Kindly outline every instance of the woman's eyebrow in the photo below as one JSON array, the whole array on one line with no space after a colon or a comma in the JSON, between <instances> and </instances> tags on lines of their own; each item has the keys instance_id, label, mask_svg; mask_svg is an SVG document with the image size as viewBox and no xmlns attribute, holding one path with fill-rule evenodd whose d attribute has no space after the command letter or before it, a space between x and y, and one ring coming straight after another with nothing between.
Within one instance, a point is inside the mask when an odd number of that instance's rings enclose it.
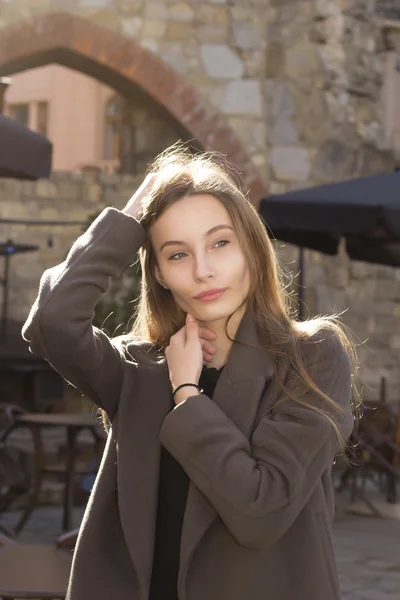
<instances>
[{"instance_id":1,"label":"woman's eyebrow","mask_svg":"<svg viewBox=\"0 0 400 600\"><path fill-rule=\"evenodd\" d=\"M227 224L222 224L213 227L204 234L204 236L207 236L221 229L229 229L233 231L234 231L233 227ZM165 247L169 246L174 245L185 245L185 242L179 241L167 241L162 244L160 248L160 253Z\"/></svg>"}]
</instances>

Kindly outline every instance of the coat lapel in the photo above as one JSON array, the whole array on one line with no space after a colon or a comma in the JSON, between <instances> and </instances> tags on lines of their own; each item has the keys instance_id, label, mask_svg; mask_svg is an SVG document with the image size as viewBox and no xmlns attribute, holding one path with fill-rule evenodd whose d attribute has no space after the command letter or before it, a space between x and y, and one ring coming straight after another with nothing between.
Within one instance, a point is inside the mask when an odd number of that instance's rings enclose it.
<instances>
[{"instance_id":1,"label":"coat lapel","mask_svg":"<svg viewBox=\"0 0 400 600\"><path fill-rule=\"evenodd\" d=\"M127 399L126 405L119 412L124 418L117 421L118 439L125 439L123 451L118 452L118 489L123 491L118 494L119 509L122 527L129 552L137 574L141 600L147 600L150 585L155 534L160 455L159 431L166 416L171 409L170 383L167 366L164 362L152 367L144 366L142 376L145 380L146 394L137 394L135 389L132 389L132 397Z\"/></svg>"},{"instance_id":2,"label":"coat lapel","mask_svg":"<svg viewBox=\"0 0 400 600\"><path fill-rule=\"evenodd\" d=\"M274 367L272 358L263 350L234 343L229 354L228 361L219 378L213 396L213 400L224 412L228 417L247 437L251 437L253 424L255 420L260 399L266 385L273 375ZM189 490L182 531L178 585L180 599L185 600L184 583L192 555L209 527L218 515L213 506L200 490L191 483ZM250 314L246 313L239 325L236 335L235 340L250 346L265 346L262 336Z\"/></svg>"}]
</instances>

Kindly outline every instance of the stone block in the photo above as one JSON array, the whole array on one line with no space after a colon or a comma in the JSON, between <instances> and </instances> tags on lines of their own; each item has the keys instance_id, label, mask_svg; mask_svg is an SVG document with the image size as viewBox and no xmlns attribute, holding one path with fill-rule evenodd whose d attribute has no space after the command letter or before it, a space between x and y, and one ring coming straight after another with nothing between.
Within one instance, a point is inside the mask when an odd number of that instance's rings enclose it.
<instances>
[{"instance_id":1,"label":"stone block","mask_svg":"<svg viewBox=\"0 0 400 600\"><path fill-rule=\"evenodd\" d=\"M335 0L316 0L315 5L315 17L320 18L325 18L341 14L342 4Z\"/></svg>"},{"instance_id":2,"label":"stone block","mask_svg":"<svg viewBox=\"0 0 400 600\"><path fill-rule=\"evenodd\" d=\"M143 37L160 39L164 37L167 30L167 22L160 20L144 20L142 31Z\"/></svg>"},{"instance_id":3,"label":"stone block","mask_svg":"<svg viewBox=\"0 0 400 600\"><path fill-rule=\"evenodd\" d=\"M211 25L226 25L229 21L229 14L228 9L224 6L211 6L208 4L203 3L199 3L199 7L196 11L196 19L200 23Z\"/></svg>"},{"instance_id":4,"label":"stone block","mask_svg":"<svg viewBox=\"0 0 400 600\"><path fill-rule=\"evenodd\" d=\"M115 11L109 10L101 10L103 11L98 11L90 14L90 20L95 23L101 26L106 27L112 30L116 31L120 31L120 20L118 16Z\"/></svg>"},{"instance_id":5,"label":"stone block","mask_svg":"<svg viewBox=\"0 0 400 600\"><path fill-rule=\"evenodd\" d=\"M183 2L179 2L168 8L168 19L176 21L192 21L194 17L194 11L192 7L188 4Z\"/></svg>"},{"instance_id":6,"label":"stone block","mask_svg":"<svg viewBox=\"0 0 400 600\"><path fill-rule=\"evenodd\" d=\"M244 66L244 77L251 79L258 79L261 75L262 80L264 76L264 63L263 53L259 50L249 50L245 51L240 51L243 58Z\"/></svg>"},{"instance_id":7,"label":"stone block","mask_svg":"<svg viewBox=\"0 0 400 600\"><path fill-rule=\"evenodd\" d=\"M38 181L36 187L36 194L40 197L51 198L55 197L57 193L55 184L50 181L51 180L42 179Z\"/></svg>"},{"instance_id":8,"label":"stone block","mask_svg":"<svg viewBox=\"0 0 400 600\"><path fill-rule=\"evenodd\" d=\"M96 8L102 8L111 7L113 4L113 0L80 0L80 3L82 7Z\"/></svg>"},{"instance_id":9,"label":"stone block","mask_svg":"<svg viewBox=\"0 0 400 600\"><path fill-rule=\"evenodd\" d=\"M163 60L169 64L174 70L183 75L186 75L189 69L189 62L187 58L183 53L176 50L171 49L162 53Z\"/></svg>"},{"instance_id":10,"label":"stone block","mask_svg":"<svg viewBox=\"0 0 400 600\"><path fill-rule=\"evenodd\" d=\"M262 150L267 151L268 139L267 125L263 118L255 123L252 129L252 138L254 146L258 150Z\"/></svg>"},{"instance_id":11,"label":"stone block","mask_svg":"<svg viewBox=\"0 0 400 600\"><path fill-rule=\"evenodd\" d=\"M315 45L304 39L298 42L286 51L285 62L285 71L287 75L295 80L299 80L312 77L321 71L322 64L316 49Z\"/></svg>"},{"instance_id":12,"label":"stone block","mask_svg":"<svg viewBox=\"0 0 400 600\"><path fill-rule=\"evenodd\" d=\"M131 17L136 15L140 13L145 4L145 0L114 0L114 5L117 11L122 15L127 17Z\"/></svg>"},{"instance_id":13,"label":"stone block","mask_svg":"<svg viewBox=\"0 0 400 600\"><path fill-rule=\"evenodd\" d=\"M285 51L283 46L281 42L276 41L272 41L267 44L266 57L266 76L269 78L278 78L282 73L284 68L285 60Z\"/></svg>"},{"instance_id":14,"label":"stone block","mask_svg":"<svg viewBox=\"0 0 400 600\"><path fill-rule=\"evenodd\" d=\"M276 179L283 181L294 181L299 182L308 180L310 172L310 163L308 151L307 149L299 147L276 147L271 150L270 157L271 165Z\"/></svg>"},{"instance_id":15,"label":"stone block","mask_svg":"<svg viewBox=\"0 0 400 600\"><path fill-rule=\"evenodd\" d=\"M48 221L52 220L57 221L60 217L57 208L53 207L47 206L40 211L40 220L44 220Z\"/></svg>"},{"instance_id":16,"label":"stone block","mask_svg":"<svg viewBox=\"0 0 400 600\"><path fill-rule=\"evenodd\" d=\"M359 20L367 22L376 15L374 9L376 3L369 0L346 0L346 2L343 6L343 13L352 17Z\"/></svg>"},{"instance_id":17,"label":"stone block","mask_svg":"<svg viewBox=\"0 0 400 600\"><path fill-rule=\"evenodd\" d=\"M299 138L298 133L294 125L290 119L280 116L275 122L271 128L269 136L269 141L272 145L277 146L285 146L295 144L297 143Z\"/></svg>"},{"instance_id":18,"label":"stone block","mask_svg":"<svg viewBox=\"0 0 400 600\"><path fill-rule=\"evenodd\" d=\"M293 93L286 84L281 82L277 82L272 88L272 114L274 117L281 116L289 117L293 115L295 111L296 107L295 99Z\"/></svg>"},{"instance_id":19,"label":"stone block","mask_svg":"<svg viewBox=\"0 0 400 600\"><path fill-rule=\"evenodd\" d=\"M251 6L233 6L231 9L232 20L236 21L247 20L251 20L254 16L254 8Z\"/></svg>"},{"instance_id":20,"label":"stone block","mask_svg":"<svg viewBox=\"0 0 400 600\"><path fill-rule=\"evenodd\" d=\"M307 286L314 285L315 283L320 284L325 281L326 277L324 268L320 265L315 265L307 265L306 271L305 275L307 280Z\"/></svg>"},{"instance_id":21,"label":"stone block","mask_svg":"<svg viewBox=\"0 0 400 600\"><path fill-rule=\"evenodd\" d=\"M318 152L314 168L314 173L317 180L324 182L329 182L342 179L351 178L356 171L356 155L349 146L338 139L336 140L328 140Z\"/></svg>"},{"instance_id":22,"label":"stone block","mask_svg":"<svg viewBox=\"0 0 400 600\"><path fill-rule=\"evenodd\" d=\"M129 18L126 18L121 21L121 28L122 34L128 37L135 38L140 35L141 30L143 25L143 21L141 17L133 17Z\"/></svg>"},{"instance_id":23,"label":"stone block","mask_svg":"<svg viewBox=\"0 0 400 600\"><path fill-rule=\"evenodd\" d=\"M93 203L97 203L96 204L100 202L102 197L102 188L99 184L95 183L85 186L84 192L85 196L89 202Z\"/></svg>"},{"instance_id":24,"label":"stone block","mask_svg":"<svg viewBox=\"0 0 400 600\"><path fill-rule=\"evenodd\" d=\"M145 4L145 0L113 0L116 9L118 13L125 17L132 17L140 13Z\"/></svg>"},{"instance_id":25,"label":"stone block","mask_svg":"<svg viewBox=\"0 0 400 600\"><path fill-rule=\"evenodd\" d=\"M400 286L398 282L394 279L385 279L383 280L379 280L379 285L377 285L377 290L376 296L378 300L384 299L388 299L392 300L399 295L400 290ZM376 277L376 282L378 279Z\"/></svg>"},{"instance_id":26,"label":"stone block","mask_svg":"<svg viewBox=\"0 0 400 600\"><path fill-rule=\"evenodd\" d=\"M193 28L191 24L186 22L172 21L167 24L166 41L184 41L188 40L192 37L193 33Z\"/></svg>"},{"instance_id":27,"label":"stone block","mask_svg":"<svg viewBox=\"0 0 400 600\"><path fill-rule=\"evenodd\" d=\"M380 301L375 303L375 311L377 315L388 315L390 316L394 314L395 310L394 303L387 300L382 300Z\"/></svg>"},{"instance_id":28,"label":"stone block","mask_svg":"<svg viewBox=\"0 0 400 600\"><path fill-rule=\"evenodd\" d=\"M239 138L242 143L247 146L251 144L252 138L252 130L249 126L248 119L243 118L243 116L229 116L228 121L230 126L235 132Z\"/></svg>"},{"instance_id":29,"label":"stone block","mask_svg":"<svg viewBox=\"0 0 400 600\"><path fill-rule=\"evenodd\" d=\"M396 335L392 337L391 342L391 347L396 350L400 349L400 335Z\"/></svg>"},{"instance_id":30,"label":"stone block","mask_svg":"<svg viewBox=\"0 0 400 600\"><path fill-rule=\"evenodd\" d=\"M333 313L340 312L346 308L346 300L345 295L343 291L330 288L328 286L322 284L322 285L315 285L315 291L317 299L317 309L318 313Z\"/></svg>"},{"instance_id":31,"label":"stone block","mask_svg":"<svg viewBox=\"0 0 400 600\"><path fill-rule=\"evenodd\" d=\"M208 44L201 46L200 51L207 75L212 78L219 79L238 79L243 75L244 67L241 58L230 48L226 45Z\"/></svg>"},{"instance_id":32,"label":"stone block","mask_svg":"<svg viewBox=\"0 0 400 600\"><path fill-rule=\"evenodd\" d=\"M260 115L262 108L262 100L260 84L257 80L238 80L230 82L227 86L221 105L221 109L224 113L231 114L235 114Z\"/></svg>"},{"instance_id":33,"label":"stone block","mask_svg":"<svg viewBox=\"0 0 400 600\"><path fill-rule=\"evenodd\" d=\"M350 264L351 273L354 278L356 279L360 279L368 277L369 273L369 265L366 263L358 261L352 261Z\"/></svg>"},{"instance_id":34,"label":"stone block","mask_svg":"<svg viewBox=\"0 0 400 600\"><path fill-rule=\"evenodd\" d=\"M195 34L196 38L200 43L211 44L221 44L221 42L227 42L229 38L229 27L226 25L213 26L211 25L205 25L196 27Z\"/></svg>"},{"instance_id":35,"label":"stone block","mask_svg":"<svg viewBox=\"0 0 400 600\"><path fill-rule=\"evenodd\" d=\"M243 50L254 49L258 48L260 45L260 38L256 29L255 23L252 21L232 21L232 31L234 44L239 48Z\"/></svg>"},{"instance_id":36,"label":"stone block","mask_svg":"<svg viewBox=\"0 0 400 600\"><path fill-rule=\"evenodd\" d=\"M147 1L144 6L143 17L144 19L155 20L165 20L167 17L168 11L167 13L167 8L164 2L158 2L150 1L152 2Z\"/></svg>"}]
</instances>

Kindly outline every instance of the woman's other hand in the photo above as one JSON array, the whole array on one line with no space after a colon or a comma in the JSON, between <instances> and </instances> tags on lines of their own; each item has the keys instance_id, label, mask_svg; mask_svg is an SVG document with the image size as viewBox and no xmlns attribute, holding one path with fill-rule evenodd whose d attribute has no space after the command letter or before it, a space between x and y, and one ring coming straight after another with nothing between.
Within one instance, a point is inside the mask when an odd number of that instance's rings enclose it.
<instances>
[{"instance_id":1,"label":"woman's other hand","mask_svg":"<svg viewBox=\"0 0 400 600\"><path fill-rule=\"evenodd\" d=\"M130 199L122 211L123 212L135 218L140 222L142 216L143 206L143 202L148 196L151 192L157 177L156 173L149 173L145 178L143 182Z\"/></svg>"},{"instance_id":2,"label":"woman's other hand","mask_svg":"<svg viewBox=\"0 0 400 600\"><path fill-rule=\"evenodd\" d=\"M185 326L170 338L170 343L165 352L168 365L170 378L173 389L175 389L184 383L192 383L197 385L199 380L204 361L205 362L210 361L215 350L210 342L215 339L216 335L210 330L206 328L200 328L195 318L191 315L187 314ZM187 386L178 391L174 398L177 405L191 395L197 393L195 388Z\"/></svg>"}]
</instances>

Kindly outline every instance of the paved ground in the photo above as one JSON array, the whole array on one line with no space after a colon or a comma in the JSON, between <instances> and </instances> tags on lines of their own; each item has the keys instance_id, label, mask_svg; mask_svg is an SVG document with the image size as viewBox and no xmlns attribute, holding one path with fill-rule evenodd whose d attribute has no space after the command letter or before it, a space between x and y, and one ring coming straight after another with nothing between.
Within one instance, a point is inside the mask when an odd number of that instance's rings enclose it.
<instances>
[{"instance_id":1,"label":"paved ground","mask_svg":"<svg viewBox=\"0 0 400 600\"><path fill-rule=\"evenodd\" d=\"M333 530L335 551L343 600L400 600L400 522L359 516L342 514L336 517Z\"/></svg>"},{"instance_id":2,"label":"paved ground","mask_svg":"<svg viewBox=\"0 0 400 600\"><path fill-rule=\"evenodd\" d=\"M384 519L353 515L346 512L347 501L345 496L340 495L337 499L337 508L333 531L335 548L343 600L400 600L400 520ZM52 543L60 533L61 509L54 507L40 507L34 514L24 530L19 537L21 541L28 543L40 541L44 543ZM74 511L73 526L78 526L82 517L83 509L77 507ZM12 513L2 520L4 525L12 525L17 515Z\"/></svg>"}]
</instances>

